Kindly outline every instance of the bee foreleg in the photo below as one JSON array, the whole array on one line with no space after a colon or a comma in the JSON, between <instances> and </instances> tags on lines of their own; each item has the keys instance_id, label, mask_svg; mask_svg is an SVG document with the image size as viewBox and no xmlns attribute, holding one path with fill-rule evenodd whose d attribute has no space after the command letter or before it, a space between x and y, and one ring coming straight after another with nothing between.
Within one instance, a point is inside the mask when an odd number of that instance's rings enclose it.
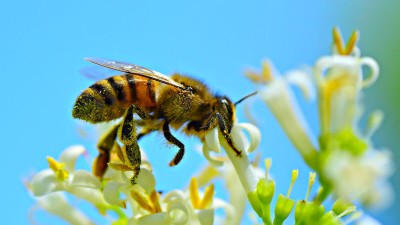
<instances>
[{"instance_id":1,"label":"bee foreleg","mask_svg":"<svg viewBox=\"0 0 400 225\"><path fill-rule=\"evenodd\" d=\"M182 159L184 155L184 144L182 143L172 135L170 131L168 122L166 120L163 125L163 133L165 138L171 143L179 147L179 151L178 152L173 159L169 164L169 166L174 166L178 164Z\"/></svg>"},{"instance_id":2,"label":"bee foreleg","mask_svg":"<svg viewBox=\"0 0 400 225\"><path fill-rule=\"evenodd\" d=\"M234 146L232 137L228 129L226 122L219 113L217 113L215 114L218 119L218 122L220 131L229 145L235 152L237 156L241 156L242 152L239 150Z\"/></svg>"},{"instance_id":3,"label":"bee foreleg","mask_svg":"<svg viewBox=\"0 0 400 225\"><path fill-rule=\"evenodd\" d=\"M102 178L105 172L107 167L107 163L109 162L110 158L110 153L113 146L114 145L119 125L115 125L102 136L99 141L97 145L98 150L99 154L96 158L93 163L92 170L94 175L100 178Z\"/></svg>"}]
</instances>

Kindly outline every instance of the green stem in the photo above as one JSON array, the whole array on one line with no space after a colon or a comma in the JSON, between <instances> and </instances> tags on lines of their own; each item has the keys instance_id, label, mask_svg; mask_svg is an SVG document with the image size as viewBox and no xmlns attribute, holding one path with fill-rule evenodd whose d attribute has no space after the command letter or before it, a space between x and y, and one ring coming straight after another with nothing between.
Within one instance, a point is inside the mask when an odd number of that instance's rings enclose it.
<instances>
[{"instance_id":1,"label":"green stem","mask_svg":"<svg viewBox=\"0 0 400 225\"><path fill-rule=\"evenodd\" d=\"M270 206L269 204L264 206L263 207L263 215L262 219L264 223L264 224L268 225L272 225L271 217L270 212Z\"/></svg>"}]
</instances>

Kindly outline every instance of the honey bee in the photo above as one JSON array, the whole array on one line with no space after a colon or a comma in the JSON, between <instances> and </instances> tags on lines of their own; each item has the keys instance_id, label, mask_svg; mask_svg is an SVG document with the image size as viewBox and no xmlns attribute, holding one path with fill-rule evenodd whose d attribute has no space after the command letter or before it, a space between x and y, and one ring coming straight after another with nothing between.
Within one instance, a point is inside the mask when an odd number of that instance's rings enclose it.
<instances>
[{"instance_id":1,"label":"honey bee","mask_svg":"<svg viewBox=\"0 0 400 225\"><path fill-rule=\"evenodd\" d=\"M171 134L170 128L179 129L183 127L182 131L187 135L196 136L203 140L206 132L217 127L231 148L235 151L236 155L240 157L242 152L235 147L230 133L235 119L235 105L255 93L249 95L234 103L226 96L213 94L204 83L196 79L176 73L169 77L157 72L134 64L91 58L84 59L104 67L123 72L121 75L113 76L95 83L85 90L81 94L76 100L72 113L73 117L95 124L123 118L120 122L108 131L99 141L97 146L99 153L93 165L93 173L101 178L104 174L110 159L110 152L117 138L124 144L129 161L135 168L135 177L131 179L134 184L140 169L140 152L137 142L141 137L154 131L161 131L168 142L177 146L180 149L169 164L171 166L177 165L183 158L185 150L185 145ZM142 130L137 134L136 125L142 126ZM134 114L138 115L139 119L134 119Z\"/></svg>"}]
</instances>

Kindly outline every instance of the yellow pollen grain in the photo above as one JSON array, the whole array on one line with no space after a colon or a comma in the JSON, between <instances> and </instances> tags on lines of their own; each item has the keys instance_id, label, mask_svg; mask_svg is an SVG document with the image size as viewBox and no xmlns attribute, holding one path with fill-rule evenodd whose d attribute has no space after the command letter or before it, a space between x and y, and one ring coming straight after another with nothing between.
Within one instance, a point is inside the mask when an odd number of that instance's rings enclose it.
<instances>
[{"instance_id":1,"label":"yellow pollen grain","mask_svg":"<svg viewBox=\"0 0 400 225\"><path fill-rule=\"evenodd\" d=\"M192 204L195 209L199 209L200 207L201 201L200 203L200 198L198 190L198 184L196 178L192 178L190 182L189 189L190 201L191 199Z\"/></svg>"},{"instance_id":2,"label":"yellow pollen grain","mask_svg":"<svg viewBox=\"0 0 400 225\"><path fill-rule=\"evenodd\" d=\"M210 207L211 206L214 194L214 186L215 185L211 184L206 189L202 200L200 205L200 209L205 209Z\"/></svg>"}]
</instances>

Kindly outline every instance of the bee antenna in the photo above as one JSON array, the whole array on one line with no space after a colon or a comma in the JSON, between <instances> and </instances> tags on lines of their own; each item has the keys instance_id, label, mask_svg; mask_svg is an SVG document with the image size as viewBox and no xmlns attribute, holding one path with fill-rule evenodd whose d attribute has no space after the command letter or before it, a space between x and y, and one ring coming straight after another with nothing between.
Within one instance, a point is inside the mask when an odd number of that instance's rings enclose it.
<instances>
[{"instance_id":1,"label":"bee antenna","mask_svg":"<svg viewBox=\"0 0 400 225\"><path fill-rule=\"evenodd\" d=\"M247 95L236 102L234 104L235 106L243 101L248 98L257 94L257 90L256 92L254 92L250 94Z\"/></svg>"}]
</instances>

